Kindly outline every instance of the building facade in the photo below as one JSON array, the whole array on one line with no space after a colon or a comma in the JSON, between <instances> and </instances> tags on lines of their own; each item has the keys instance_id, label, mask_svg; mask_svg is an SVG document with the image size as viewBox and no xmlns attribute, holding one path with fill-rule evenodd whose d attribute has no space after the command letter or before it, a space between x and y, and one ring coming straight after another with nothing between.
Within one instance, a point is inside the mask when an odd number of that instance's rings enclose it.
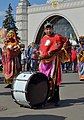
<instances>
[{"instance_id":1,"label":"building facade","mask_svg":"<svg viewBox=\"0 0 84 120\"><path fill-rule=\"evenodd\" d=\"M83 14L84 8L84 0L56 0L58 1L51 0L47 0L46 4L36 5L28 6L28 0L20 0L16 9L16 24L18 28L18 33L21 38L22 41L26 46L32 42L37 42L35 43L39 44L40 40L43 35L43 27L44 25L47 21L52 23L54 27L54 32L60 34L61 34L65 37L79 40L79 36L83 36L84 34L83 26L84 16L84 12Z\"/></svg>"}]
</instances>

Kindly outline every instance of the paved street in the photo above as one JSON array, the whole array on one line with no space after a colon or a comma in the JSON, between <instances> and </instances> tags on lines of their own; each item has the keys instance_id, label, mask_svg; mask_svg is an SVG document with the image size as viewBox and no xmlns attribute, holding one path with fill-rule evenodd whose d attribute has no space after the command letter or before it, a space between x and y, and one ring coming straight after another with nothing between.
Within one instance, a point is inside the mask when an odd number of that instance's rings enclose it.
<instances>
[{"instance_id":1,"label":"paved street","mask_svg":"<svg viewBox=\"0 0 84 120\"><path fill-rule=\"evenodd\" d=\"M0 83L0 120L84 120L84 82L80 81L79 80L78 73L63 73L63 80L61 85L60 86L60 94L61 98L60 105L59 107L55 107L55 106L51 104L47 104L41 109L33 109L21 107L14 102L11 95L10 89L6 88L3 87L7 86L1 82Z\"/></svg>"}]
</instances>

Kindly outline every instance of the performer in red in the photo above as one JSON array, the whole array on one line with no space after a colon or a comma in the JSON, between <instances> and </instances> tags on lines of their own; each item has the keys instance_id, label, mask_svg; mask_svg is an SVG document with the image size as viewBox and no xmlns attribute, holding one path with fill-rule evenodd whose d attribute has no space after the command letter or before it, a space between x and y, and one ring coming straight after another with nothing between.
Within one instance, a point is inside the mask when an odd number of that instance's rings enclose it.
<instances>
[{"instance_id":1,"label":"performer in red","mask_svg":"<svg viewBox=\"0 0 84 120\"><path fill-rule=\"evenodd\" d=\"M55 35L53 32L53 25L50 23L46 23L44 26L44 31L45 35L44 36L41 40L40 43L40 47L39 49L40 55L39 55L42 60L40 62L39 67L39 71L43 73L47 76L49 77L50 81L50 96L48 100L48 102L52 102L56 104L54 105L58 105L60 99L59 92L59 86L62 80L61 75L61 60L63 60L64 62L65 59L69 61L70 59L70 57L67 51L68 50L70 51L71 48L69 48L70 43L69 43L68 39L67 39L60 35L59 34ZM66 55L67 53L68 55L68 56Z\"/></svg>"},{"instance_id":2,"label":"performer in red","mask_svg":"<svg viewBox=\"0 0 84 120\"><path fill-rule=\"evenodd\" d=\"M19 71L19 66L20 68L19 63L18 56L20 52L20 49L19 42L16 38L16 35L14 31L10 30L6 36L5 40L4 41L4 46L2 56L3 71L5 79L5 81L8 85L5 87L10 88L14 77L16 76Z\"/></svg>"}]
</instances>

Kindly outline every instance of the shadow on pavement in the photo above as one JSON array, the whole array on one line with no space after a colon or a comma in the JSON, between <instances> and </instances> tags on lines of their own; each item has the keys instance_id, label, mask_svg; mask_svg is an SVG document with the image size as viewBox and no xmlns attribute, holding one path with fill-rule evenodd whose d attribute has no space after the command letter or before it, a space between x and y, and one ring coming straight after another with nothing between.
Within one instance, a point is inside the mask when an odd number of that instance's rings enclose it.
<instances>
[{"instance_id":1,"label":"shadow on pavement","mask_svg":"<svg viewBox=\"0 0 84 120\"><path fill-rule=\"evenodd\" d=\"M46 109L59 108L72 106L76 104L78 104L83 105L84 103L84 97L82 98L74 99L70 99L62 100L60 101L59 106L55 106L54 103L47 103L40 108L32 108L34 109L43 110L41 109ZM25 107L23 108L27 108L29 107Z\"/></svg>"},{"instance_id":2,"label":"shadow on pavement","mask_svg":"<svg viewBox=\"0 0 84 120\"><path fill-rule=\"evenodd\" d=\"M80 104L80 105L84 104L84 97L76 99L71 99L61 100L60 108L61 107L65 107L72 106L76 104Z\"/></svg>"},{"instance_id":3,"label":"shadow on pavement","mask_svg":"<svg viewBox=\"0 0 84 120\"><path fill-rule=\"evenodd\" d=\"M0 117L0 120L65 120L65 117L52 115L24 115L26 116L14 117Z\"/></svg>"},{"instance_id":4,"label":"shadow on pavement","mask_svg":"<svg viewBox=\"0 0 84 120\"><path fill-rule=\"evenodd\" d=\"M54 104L52 103L46 103L44 107L41 109L45 109L58 108L67 107L72 106L76 104L78 104L83 105L84 103L84 97L76 99L71 99L61 100L59 106L54 106Z\"/></svg>"},{"instance_id":5,"label":"shadow on pavement","mask_svg":"<svg viewBox=\"0 0 84 120\"><path fill-rule=\"evenodd\" d=\"M11 92L0 92L0 95L11 95Z\"/></svg>"}]
</instances>

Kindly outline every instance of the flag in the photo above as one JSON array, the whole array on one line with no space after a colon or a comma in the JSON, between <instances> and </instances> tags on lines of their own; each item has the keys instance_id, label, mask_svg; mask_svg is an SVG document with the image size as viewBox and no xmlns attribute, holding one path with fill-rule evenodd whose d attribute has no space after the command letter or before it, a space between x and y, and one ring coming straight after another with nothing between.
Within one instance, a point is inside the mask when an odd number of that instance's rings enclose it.
<instances>
[{"instance_id":1,"label":"flag","mask_svg":"<svg viewBox=\"0 0 84 120\"><path fill-rule=\"evenodd\" d=\"M0 31L0 47L3 47L4 44L3 41L6 35L6 29L4 28L3 27Z\"/></svg>"}]
</instances>

